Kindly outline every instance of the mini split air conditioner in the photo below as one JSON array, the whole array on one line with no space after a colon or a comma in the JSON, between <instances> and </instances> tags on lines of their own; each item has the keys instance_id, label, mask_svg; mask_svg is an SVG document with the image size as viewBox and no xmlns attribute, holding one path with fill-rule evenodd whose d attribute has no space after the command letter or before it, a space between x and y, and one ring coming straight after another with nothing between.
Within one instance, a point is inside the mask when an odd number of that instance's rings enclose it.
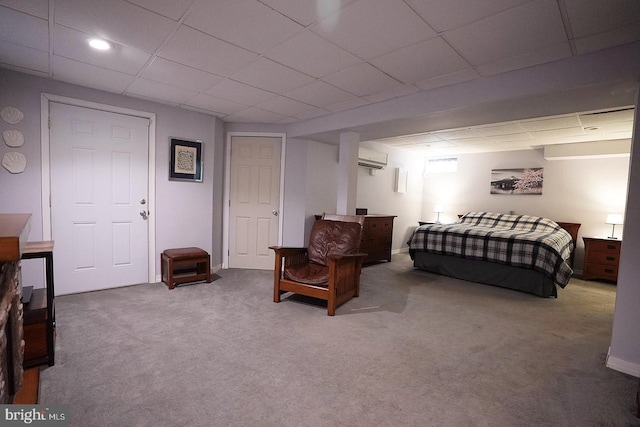
<instances>
[{"instance_id":1,"label":"mini split air conditioner","mask_svg":"<svg viewBox=\"0 0 640 427\"><path fill-rule=\"evenodd\" d=\"M387 154L373 150L364 147L360 147L359 150L358 165L361 166L373 169L381 169L387 166Z\"/></svg>"}]
</instances>

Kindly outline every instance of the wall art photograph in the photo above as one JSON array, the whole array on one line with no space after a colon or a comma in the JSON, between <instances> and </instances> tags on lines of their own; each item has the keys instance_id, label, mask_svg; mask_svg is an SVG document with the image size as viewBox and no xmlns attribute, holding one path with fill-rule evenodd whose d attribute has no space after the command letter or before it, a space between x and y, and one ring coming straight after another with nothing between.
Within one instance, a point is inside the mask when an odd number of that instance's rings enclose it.
<instances>
[{"instance_id":1,"label":"wall art photograph","mask_svg":"<svg viewBox=\"0 0 640 427\"><path fill-rule=\"evenodd\" d=\"M194 141L171 138L170 153L170 167L169 180L176 180L193 181L202 182L202 143L199 141Z\"/></svg>"},{"instance_id":2,"label":"wall art photograph","mask_svg":"<svg viewBox=\"0 0 640 427\"><path fill-rule=\"evenodd\" d=\"M490 194L525 195L541 195L543 187L543 168L515 168L513 169L493 169L491 172L491 187Z\"/></svg>"}]
</instances>

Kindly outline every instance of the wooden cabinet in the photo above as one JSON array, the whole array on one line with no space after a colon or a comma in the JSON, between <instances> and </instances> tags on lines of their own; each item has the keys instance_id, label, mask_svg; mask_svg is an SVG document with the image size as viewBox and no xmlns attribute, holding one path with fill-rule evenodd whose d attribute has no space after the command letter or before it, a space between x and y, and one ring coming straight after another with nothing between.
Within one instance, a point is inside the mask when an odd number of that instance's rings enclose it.
<instances>
[{"instance_id":1,"label":"wooden cabinet","mask_svg":"<svg viewBox=\"0 0 640 427\"><path fill-rule=\"evenodd\" d=\"M22 255L22 259L34 259L41 258L45 260L45 273L46 287L33 290L30 301L23 301L24 307L24 338L25 342L24 357L24 367L27 368L44 364L54 366L56 329L55 314L53 258L54 241L44 241L42 242L27 242Z\"/></svg>"},{"instance_id":2,"label":"wooden cabinet","mask_svg":"<svg viewBox=\"0 0 640 427\"><path fill-rule=\"evenodd\" d=\"M583 237L585 248L585 254L582 279L587 280L601 280L617 282L619 260L622 241L618 240L602 238L597 238Z\"/></svg>"},{"instance_id":3,"label":"wooden cabinet","mask_svg":"<svg viewBox=\"0 0 640 427\"><path fill-rule=\"evenodd\" d=\"M383 260L391 261L392 242L393 232L393 223L396 216L390 215L366 215L363 230L362 243L361 241L360 252L368 254L364 262L367 263Z\"/></svg>"}]
</instances>

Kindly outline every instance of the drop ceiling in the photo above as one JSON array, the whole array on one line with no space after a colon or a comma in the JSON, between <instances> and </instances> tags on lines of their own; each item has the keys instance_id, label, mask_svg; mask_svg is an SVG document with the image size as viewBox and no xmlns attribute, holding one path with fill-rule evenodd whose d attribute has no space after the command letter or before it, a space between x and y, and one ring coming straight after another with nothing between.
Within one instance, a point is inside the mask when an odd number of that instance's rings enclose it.
<instances>
[{"instance_id":1,"label":"drop ceiling","mask_svg":"<svg viewBox=\"0 0 640 427\"><path fill-rule=\"evenodd\" d=\"M631 0L221 0L0 0L0 67L213 115L228 123L261 123L290 125L457 84L478 80L640 41L640 1ZM399 133L378 141L404 149L449 152L472 152L527 148L555 141L569 142L630 137L633 112L617 105L614 113L598 115L598 130L587 130L598 111L579 111L574 114L425 132L415 131L404 137ZM108 40L113 48L105 53L90 49L86 39L97 36Z\"/></svg>"}]
</instances>

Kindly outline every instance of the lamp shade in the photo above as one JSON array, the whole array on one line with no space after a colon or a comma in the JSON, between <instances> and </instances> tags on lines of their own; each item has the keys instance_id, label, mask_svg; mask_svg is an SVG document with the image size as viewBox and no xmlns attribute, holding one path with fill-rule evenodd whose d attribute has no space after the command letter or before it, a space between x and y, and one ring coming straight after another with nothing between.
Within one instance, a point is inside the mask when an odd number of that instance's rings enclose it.
<instances>
[{"instance_id":1,"label":"lamp shade","mask_svg":"<svg viewBox=\"0 0 640 427\"><path fill-rule=\"evenodd\" d=\"M623 215L621 214L608 214L605 223L608 224L618 225L623 224Z\"/></svg>"}]
</instances>

